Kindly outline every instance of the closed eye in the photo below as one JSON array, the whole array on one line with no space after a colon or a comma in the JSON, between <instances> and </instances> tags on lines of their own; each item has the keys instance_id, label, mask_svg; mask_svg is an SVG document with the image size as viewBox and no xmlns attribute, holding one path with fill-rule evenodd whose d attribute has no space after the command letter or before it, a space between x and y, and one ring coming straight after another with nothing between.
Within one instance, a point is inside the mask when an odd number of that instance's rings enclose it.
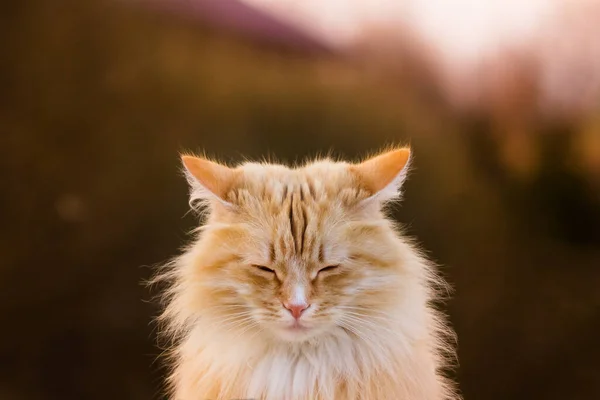
<instances>
[{"instance_id":1,"label":"closed eye","mask_svg":"<svg viewBox=\"0 0 600 400\"><path fill-rule=\"evenodd\" d=\"M317 274L319 274L323 272L327 272L335 270L335 269L339 268L339 265L330 265L328 266L323 268L319 270Z\"/></svg>"},{"instance_id":2,"label":"closed eye","mask_svg":"<svg viewBox=\"0 0 600 400\"><path fill-rule=\"evenodd\" d=\"M253 267L258 269L262 271L270 273L275 274L275 271L272 269L265 266L259 265L253 265Z\"/></svg>"}]
</instances>

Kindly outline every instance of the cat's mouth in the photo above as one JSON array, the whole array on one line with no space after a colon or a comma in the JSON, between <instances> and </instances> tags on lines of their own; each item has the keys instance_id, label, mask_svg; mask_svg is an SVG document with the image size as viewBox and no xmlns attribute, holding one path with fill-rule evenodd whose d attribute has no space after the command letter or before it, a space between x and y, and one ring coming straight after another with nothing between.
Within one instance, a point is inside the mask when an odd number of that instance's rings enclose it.
<instances>
[{"instance_id":1,"label":"cat's mouth","mask_svg":"<svg viewBox=\"0 0 600 400\"><path fill-rule=\"evenodd\" d=\"M316 333L315 329L299 321L295 321L290 323L283 326L280 331L280 335L287 341L297 342L306 340L311 337Z\"/></svg>"},{"instance_id":2,"label":"cat's mouth","mask_svg":"<svg viewBox=\"0 0 600 400\"><path fill-rule=\"evenodd\" d=\"M286 327L286 330L293 332L304 332L310 330L310 328L305 325L303 325L299 320L298 322L297 320L293 322Z\"/></svg>"}]
</instances>

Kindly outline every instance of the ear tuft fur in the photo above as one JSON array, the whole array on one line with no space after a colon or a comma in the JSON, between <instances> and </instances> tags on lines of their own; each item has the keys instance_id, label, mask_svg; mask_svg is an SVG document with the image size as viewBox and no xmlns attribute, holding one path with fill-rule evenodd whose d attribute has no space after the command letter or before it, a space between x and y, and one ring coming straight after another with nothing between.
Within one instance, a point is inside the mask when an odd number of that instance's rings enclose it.
<instances>
[{"instance_id":1,"label":"ear tuft fur","mask_svg":"<svg viewBox=\"0 0 600 400\"><path fill-rule=\"evenodd\" d=\"M186 178L190 187L190 206L195 209L200 209L207 205L210 201L215 200L228 207L233 205L226 200L227 194L235 183L239 174L239 171L213 161L204 158L187 155L182 155L182 161Z\"/></svg>"},{"instance_id":2,"label":"ear tuft fur","mask_svg":"<svg viewBox=\"0 0 600 400\"><path fill-rule=\"evenodd\" d=\"M410 164L411 158L411 151L409 147L404 147L385 152L376 156L370 158L358 164L355 164L350 167L351 171L355 173L361 186L372 193L372 198L377 198L384 201L392 200L400 195L399 191L406 178Z\"/></svg>"}]
</instances>

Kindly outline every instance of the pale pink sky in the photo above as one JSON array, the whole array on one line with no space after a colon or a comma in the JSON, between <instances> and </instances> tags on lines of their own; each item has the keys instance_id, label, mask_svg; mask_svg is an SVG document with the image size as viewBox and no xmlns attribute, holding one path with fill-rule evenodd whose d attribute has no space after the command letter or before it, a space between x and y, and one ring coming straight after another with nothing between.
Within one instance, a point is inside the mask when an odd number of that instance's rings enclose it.
<instances>
[{"instance_id":1,"label":"pale pink sky","mask_svg":"<svg viewBox=\"0 0 600 400\"><path fill-rule=\"evenodd\" d=\"M577 107L582 104L593 104L600 94L600 0L242 0L247 3L299 26L335 46L350 46L372 27L383 28L393 44L395 31L399 36L411 32L432 52L446 81L453 84L447 89L452 97L472 98L475 102L487 80L496 79L498 74L518 61L510 56L510 51L519 51L523 54L530 54L540 67L538 78L542 87L540 103L562 104ZM480 66L487 65L491 59L501 68L482 75ZM497 63L505 63L505 67Z\"/></svg>"},{"instance_id":2,"label":"pale pink sky","mask_svg":"<svg viewBox=\"0 0 600 400\"><path fill-rule=\"evenodd\" d=\"M411 27L419 34L450 57L459 58L469 58L478 57L488 49L508 42L525 40L536 33L537 28L555 12L558 4L568 0L243 0L250 4L273 13L302 27L333 44L343 46L350 44L361 35L363 28L374 25L390 27L400 24ZM582 0L569 0L575 2Z\"/></svg>"}]
</instances>

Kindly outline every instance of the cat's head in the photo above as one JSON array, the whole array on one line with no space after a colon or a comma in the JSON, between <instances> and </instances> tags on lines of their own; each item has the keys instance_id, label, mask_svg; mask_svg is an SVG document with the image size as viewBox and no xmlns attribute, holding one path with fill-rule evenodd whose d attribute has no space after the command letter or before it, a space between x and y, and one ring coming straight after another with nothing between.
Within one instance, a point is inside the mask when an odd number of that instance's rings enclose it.
<instances>
[{"instance_id":1,"label":"cat's head","mask_svg":"<svg viewBox=\"0 0 600 400\"><path fill-rule=\"evenodd\" d=\"M393 229L380 211L384 203L397 197L408 168L410 152L406 147L389 151L356 164L326 160L313 162L297 168L270 164L248 163L232 168L202 158L184 156L183 161L191 190L191 204L209 208L209 217L193 253L193 259L185 275L188 304L209 323L228 331L261 332L277 340L298 342L344 330L359 335L367 330L362 325L365 314L382 319L402 285L402 271L398 264L400 250Z\"/></svg>"}]
</instances>

